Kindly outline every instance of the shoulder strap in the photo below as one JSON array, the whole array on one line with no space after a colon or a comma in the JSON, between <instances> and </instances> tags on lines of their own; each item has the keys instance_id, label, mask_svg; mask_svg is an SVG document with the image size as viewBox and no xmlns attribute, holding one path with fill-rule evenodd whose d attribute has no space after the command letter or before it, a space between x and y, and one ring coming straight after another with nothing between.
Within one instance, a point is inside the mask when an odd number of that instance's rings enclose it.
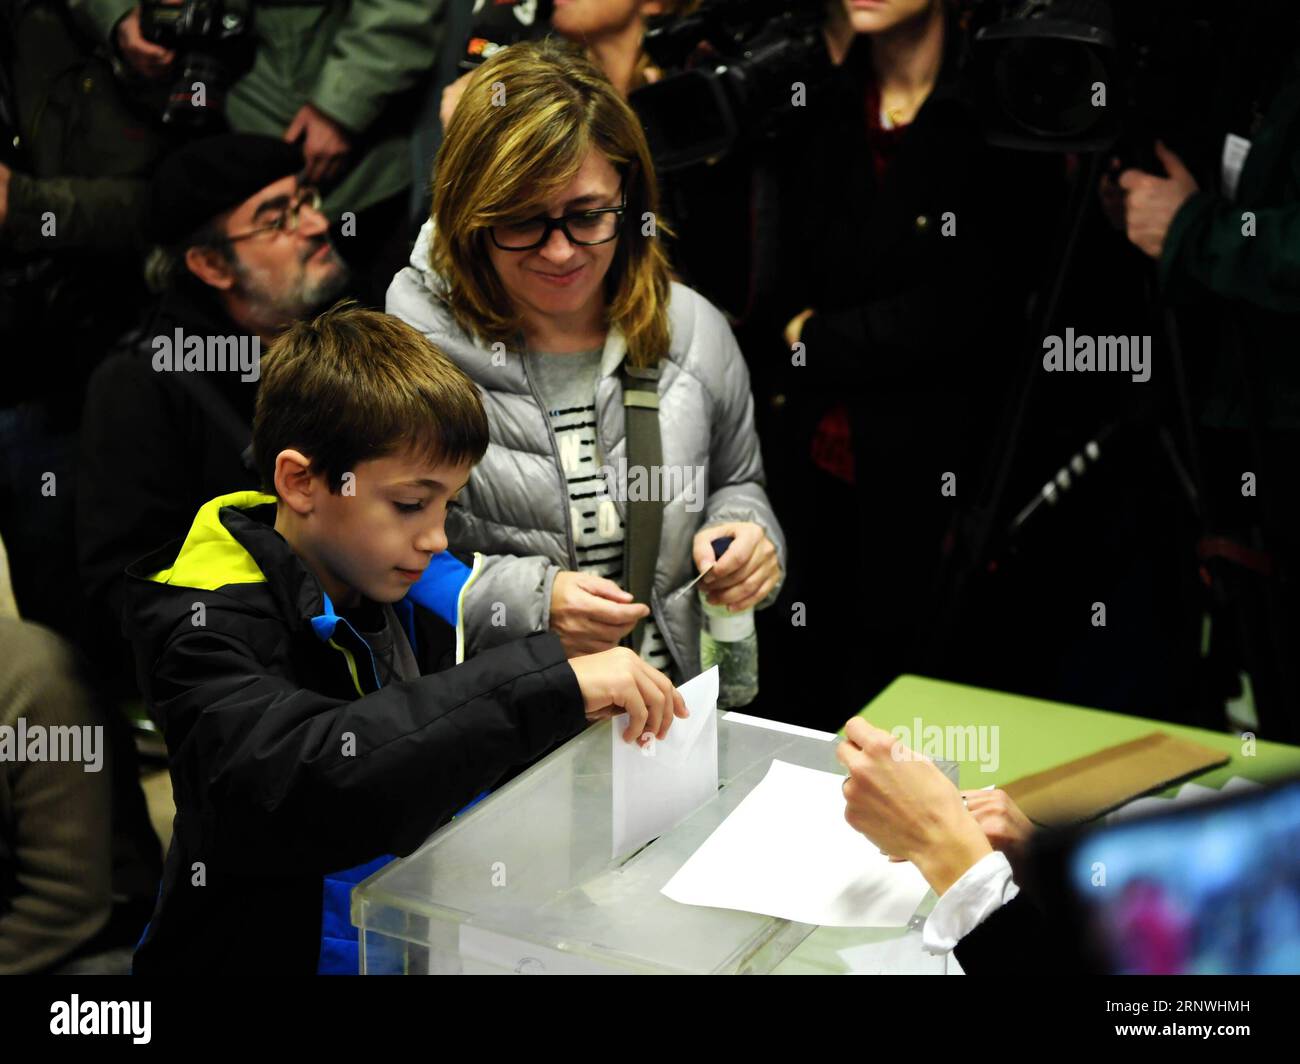
<instances>
[{"instance_id":1,"label":"shoulder strap","mask_svg":"<svg viewBox=\"0 0 1300 1064\"><path fill-rule=\"evenodd\" d=\"M634 368L625 360L621 368L626 435L627 466L629 470L642 469L648 477L662 466L662 444L659 419L659 366ZM645 492L654 499L628 500L624 554L626 587L636 602L650 603L661 537L664 502L657 491ZM645 620L639 622L625 643L640 652Z\"/></svg>"}]
</instances>

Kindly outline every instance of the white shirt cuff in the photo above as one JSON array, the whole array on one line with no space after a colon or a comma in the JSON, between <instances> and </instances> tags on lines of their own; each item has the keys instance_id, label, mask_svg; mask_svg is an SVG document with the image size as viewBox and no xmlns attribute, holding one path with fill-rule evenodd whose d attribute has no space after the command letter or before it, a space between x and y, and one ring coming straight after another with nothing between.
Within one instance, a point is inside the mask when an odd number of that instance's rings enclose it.
<instances>
[{"instance_id":1,"label":"white shirt cuff","mask_svg":"<svg viewBox=\"0 0 1300 1064\"><path fill-rule=\"evenodd\" d=\"M946 953L997 909L1009 902L1019 893L1019 887L1014 882L1010 865L1003 853L995 851L982 858L970 868L941 896L925 922L922 939L923 948L933 954Z\"/></svg>"}]
</instances>

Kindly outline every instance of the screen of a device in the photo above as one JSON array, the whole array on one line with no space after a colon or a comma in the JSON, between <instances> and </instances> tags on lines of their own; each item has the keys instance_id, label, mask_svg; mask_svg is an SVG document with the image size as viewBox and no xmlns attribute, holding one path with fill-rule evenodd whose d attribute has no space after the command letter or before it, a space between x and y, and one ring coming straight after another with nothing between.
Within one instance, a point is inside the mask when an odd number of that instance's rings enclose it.
<instances>
[{"instance_id":1,"label":"screen of a device","mask_svg":"<svg viewBox=\"0 0 1300 1064\"><path fill-rule=\"evenodd\" d=\"M1285 973L1300 970L1300 784L1293 784L1224 803L1195 807L1184 813L1111 825L1082 836L1066 858L1065 881L1084 922L1090 950L1111 972L1133 974L1188 974Z\"/></svg>"}]
</instances>

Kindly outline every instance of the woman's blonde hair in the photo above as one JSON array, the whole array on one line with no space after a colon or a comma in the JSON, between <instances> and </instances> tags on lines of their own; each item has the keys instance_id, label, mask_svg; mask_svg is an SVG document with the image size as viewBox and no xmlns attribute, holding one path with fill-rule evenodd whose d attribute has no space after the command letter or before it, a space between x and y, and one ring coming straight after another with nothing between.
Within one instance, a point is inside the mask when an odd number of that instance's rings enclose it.
<instances>
[{"instance_id":1,"label":"woman's blonde hair","mask_svg":"<svg viewBox=\"0 0 1300 1064\"><path fill-rule=\"evenodd\" d=\"M515 342L523 325L488 258L489 226L547 210L545 205L572 180L593 148L603 154L621 175L626 193L626 209L613 260L605 280L606 325L620 328L626 339L629 363L637 367L651 366L668 353L670 270L660 237L671 234L658 218L658 192L647 142L636 115L596 66L575 48L549 36L544 41L513 44L482 64L469 81L450 122L436 160L432 212L434 230L429 264L448 284L447 301L461 326L489 341Z\"/></svg>"}]
</instances>

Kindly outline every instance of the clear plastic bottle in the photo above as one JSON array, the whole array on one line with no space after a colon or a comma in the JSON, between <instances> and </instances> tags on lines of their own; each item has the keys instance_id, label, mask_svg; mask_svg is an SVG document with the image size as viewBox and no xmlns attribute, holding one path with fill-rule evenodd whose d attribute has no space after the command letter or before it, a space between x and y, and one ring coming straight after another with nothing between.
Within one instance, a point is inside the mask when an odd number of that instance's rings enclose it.
<instances>
[{"instance_id":1,"label":"clear plastic bottle","mask_svg":"<svg viewBox=\"0 0 1300 1064\"><path fill-rule=\"evenodd\" d=\"M699 594L702 617L700 641L701 670L707 670L716 664L719 668L719 692L718 705L719 709L738 708L752 703L758 692L758 648L753 609L735 612L724 606L709 604L706 590L700 589ZM732 541L730 536L712 540L715 557L720 558Z\"/></svg>"}]
</instances>

